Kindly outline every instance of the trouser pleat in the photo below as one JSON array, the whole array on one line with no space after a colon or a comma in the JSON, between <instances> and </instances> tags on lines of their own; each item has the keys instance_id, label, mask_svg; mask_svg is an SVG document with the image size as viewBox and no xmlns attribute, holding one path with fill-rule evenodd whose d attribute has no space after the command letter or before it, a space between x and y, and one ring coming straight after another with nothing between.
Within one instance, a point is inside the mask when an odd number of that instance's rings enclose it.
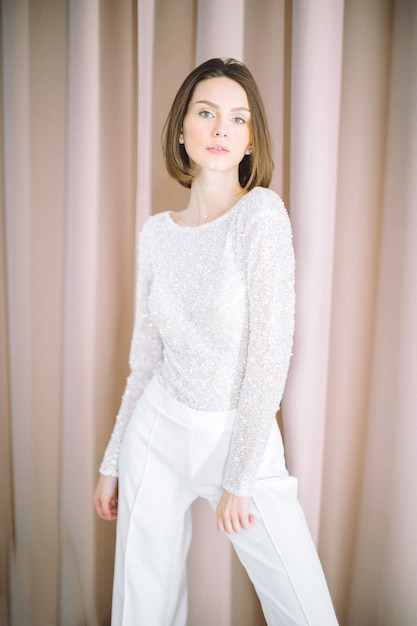
<instances>
[{"instance_id":1,"label":"trouser pleat","mask_svg":"<svg viewBox=\"0 0 417 626\"><path fill-rule=\"evenodd\" d=\"M237 535L229 535L238 555L254 585L261 603L266 621L269 625L296 626L335 626L337 622L325 579L317 553L296 495L298 482L292 477L267 479L257 486L253 499L251 512L255 520L254 527Z\"/></svg>"},{"instance_id":2,"label":"trouser pleat","mask_svg":"<svg viewBox=\"0 0 417 626\"><path fill-rule=\"evenodd\" d=\"M119 483L119 501L115 572L113 591L112 624L119 626L184 626L187 612L186 568L185 563L191 536L191 517L190 506L195 495L178 488L184 480L184 455L187 447L185 441L180 448L173 442L179 439L176 424L168 423L169 428L159 413L148 406L144 400L138 405L126 432L120 457Z\"/></svg>"}]
</instances>

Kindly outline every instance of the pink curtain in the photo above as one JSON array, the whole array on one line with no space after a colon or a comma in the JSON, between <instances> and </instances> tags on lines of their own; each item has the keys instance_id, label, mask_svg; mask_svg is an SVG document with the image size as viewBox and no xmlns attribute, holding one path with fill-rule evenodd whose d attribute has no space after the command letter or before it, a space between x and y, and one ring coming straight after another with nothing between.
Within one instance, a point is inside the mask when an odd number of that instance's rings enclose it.
<instances>
[{"instance_id":1,"label":"pink curtain","mask_svg":"<svg viewBox=\"0 0 417 626\"><path fill-rule=\"evenodd\" d=\"M282 413L289 469L299 478L299 495L326 572L341 626L414 626L417 606L414 582L417 576L417 497L414 490L416 425L417 307L415 276L417 265L417 73L417 5L409 0L319 0L313 3L284 0L175 0L90 0L86 2L43 0L1 0L0 275L0 403L0 624L18 626L49 624L109 625L115 527L96 519L91 502L98 466L123 391L132 324L136 234L149 213L183 206L188 193L165 175L160 148L160 133L170 102L183 77L196 63L212 56L236 56L249 64L263 92L272 130L276 168L272 186L287 203L293 225L297 264L297 324L293 358ZM199 501L194 508L195 532L190 557L190 626L260 626L264 621L253 589L224 536L216 533L210 511Z\"/></svg>"}]
</instances>

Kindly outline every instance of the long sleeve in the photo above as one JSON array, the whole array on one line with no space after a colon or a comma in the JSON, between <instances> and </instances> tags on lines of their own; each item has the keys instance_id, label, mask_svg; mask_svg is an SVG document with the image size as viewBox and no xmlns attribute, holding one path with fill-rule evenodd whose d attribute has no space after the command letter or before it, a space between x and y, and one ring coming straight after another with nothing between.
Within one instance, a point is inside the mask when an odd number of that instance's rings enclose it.
<instances>
[{"instance_id":1,"label":"long sleeve","mask_svg":"<svg viewBox=\"0 0 417 626\"><path fill-rule=\"evenodd\" d=\"M147 224L145 224L139 237L138 264L136 291L135 321L131 345L129 362L131 371L127 381L120 408L111 437L107 446L100 468L100 474L117 476L118 456L124 433L128 422L141 395L144 388L162 359L162 341L150 318L148 310L148 298L152 275L151 256L149 246L149 238L147 234Z\"/></svg>"},{"instance_id":2,"label":"long sleeve","mask_svg":"<svg viewBox=\"0 0 417 626\"><path fill-rule=\"evenodd\" d=\"M243 262L246 275L249 304L249 336L246 366L239 398L228 458L226 463L223 486L226 490L238 496L251 495L256 476L274 418L279 407L284 389L292 350L295 300L294 289L294 260L290 222L282 202L275 195L276 201L266 203L249 218L242 235L242 248Z\"/></svg>"}]
</instances>

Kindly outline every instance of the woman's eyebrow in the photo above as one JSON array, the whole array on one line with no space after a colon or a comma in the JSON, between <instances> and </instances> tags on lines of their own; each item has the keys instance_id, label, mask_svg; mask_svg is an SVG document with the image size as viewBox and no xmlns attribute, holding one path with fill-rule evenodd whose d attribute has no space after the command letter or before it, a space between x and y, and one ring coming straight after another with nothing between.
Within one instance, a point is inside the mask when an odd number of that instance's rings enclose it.
<instances>
[{"instance_id":1,"label":"woman's eyebrow","mask_svg":"<svg viewBox=\"0 0 417 626\"><path fill-rule=\"evenodd\" d=\"M201 100L194 103L197 104L203 104L213 107L211 108L220 109L219 105L216 104L212 102L205 100ZM233 111L246 111L250 113L250 110L246 107L242 106L238 106L240 107L235 107L230 110Z\"/></svg>"}]
</instances>

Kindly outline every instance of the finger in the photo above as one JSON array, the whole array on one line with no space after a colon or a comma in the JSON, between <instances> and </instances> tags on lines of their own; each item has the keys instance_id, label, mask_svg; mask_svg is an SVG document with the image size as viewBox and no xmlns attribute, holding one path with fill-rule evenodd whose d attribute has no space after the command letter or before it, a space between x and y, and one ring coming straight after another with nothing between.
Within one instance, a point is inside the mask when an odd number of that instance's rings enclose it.
<instances>
[{"instance_id":1,"label":"finger","mask_svg":"<svg viewBox=\"0 0 417 626\"><path fill-rule=\"evenodd\" d=\"M108 502L105 502L102 506L102 508L104 519L108 520L112 519L112 513Z\"/></svg>"},{"instance_id":2,"label":"finger","mask_svg":"<svg viewBox=\"0 0 417 626\"><path fill-rule=\"evenodd\" d=\"M107 520L109 517L109 513L108 509L105 505L104 503L100 502L99 509L98 508L99 517L102 519Z\"/></svg>"},{"instance_id":3,"label":"finger","mask_svg":"<svg viewBox=\"0 0 417 626\"><path fill-rule=\"evenodd\" d=\"M253 515L247 514L249 515L246 515L242 516L241 521L241 525L244 530L248 529L252 527L254 523L254 520Z\"/></svg>"},{"instance_id":4,"label":"finger","mask_svg":"<svg viewBox=\"0 0 417 626\"><path fill-rule=\"evenodd\" d=\"M254 522L253 516L248 514L240 514L231 518L230 530L226 531L227 532L239 533L252 527Z\"/></svg>"},{"instance_id":5,"label":"finger","mask_svg":"<svg viewBox=\"0 0 417 626\"><path fill-rule=\"evenodd\" d=\"M108 520L113 519L113 516L111 511L109 507L109 503L104 499L102 499L98 496L94 496L94 501L96 508L98 514L101 519Z\"/></svg>"},{"instance_id":6,"label":"finger","mask_svg":"<svg viewBox=\"0 0 417 626\"><path fill-rule=\"evenodd\" d=\"M224 519L224 524L225 532L230 534L234 533L238 533L242 531L242 527L240 523L239 515L238 513L234 513L234 514L229 515L225 518Z\"/></svg>"},{"instance_id":7,"label":"finger","mask_svg":"<svg viewBox=\"0 0 417 626\"><path fill-rule=\"evenodd\" d=\"M226 532L225 525L225 513L223 509L219 506L218 506L216 510L216 516L217 530L220 532Z\"/></svg>"},{"instance_id":8,"label":"finger","mask_svg":"<svg viewBox=\"0 0 417 626\"><path fill-rule=\"evenodd\" d=\"M219 517L217 517L217 530L220 532L225 532L224 525L222 519Z\"/></svg>"},{"instance_id":9,"label":"finger","mask_svg":"<svg viewBox=\"0 0 417 626\"><path fill-rule=\"evenodd\" d=\"M103 515L100 498L95 493L93 497L93 502L97 513L99 517L102 517Z\"/></svg>"},{"instance_id":10,"label":"finger","mask_svg":"<svg viewBox=\"0 0 417 626\"><path fill-rule=\"evenodd\" d=\"M116 519L117 515L118 507L118 503L117 498L112 498L110 502L109 509L110 509L111 519Z\"/></svg>"},{"instance_id":11,"label":"finger","mask_svg":"<svg viewBox=\"0 0 417 626\"><path fill-rule=\"evenodd\" d=\"M226 515L219 514L218 517L217 527L220 532L231 533L233 532L233 528L232 523L230 516Z\"/></svg>"},{"instance_id":12,"label":"finger","mask_svg":"<svg viewBox=\"0 0 417 626\"><path fill-rule=\"evenodd\" d=\"M240 516L237 514L232 517L231 524L232 528L232 532L236 533L240 533L244 528L241 522Z\"/></svg>"},{"instance_id":13,"label":"finger","mask_svg":"<svg viewBox=\"0 0 417 626\"><path fill-rule=\"evenodd\" d=\"M224 521L225 532L229 534L233 533L234 531L233 523L231 519L229 517L228 519Z\"/></svg>"},{"instance_id":14,"label":"finger","mask_svg":"<svg viewBox=\"0 0 417 626\"><path fill-rule=\"evenodd\" d=\"M218 530L221 532L227 533L231 532L231 524L230 519L222 517L218 517Z\"/></svg>"},{"instance_id":15,"label":"finger","mask_svg":"<svg viewBox=\"0 0 417 626\"><path fill-rule=\"evenodd\" d=\"M117 510L118 506L118 502L116 498L112 498L110 502L110 509L113 511Z\"/></svg>"}]
</instances>

